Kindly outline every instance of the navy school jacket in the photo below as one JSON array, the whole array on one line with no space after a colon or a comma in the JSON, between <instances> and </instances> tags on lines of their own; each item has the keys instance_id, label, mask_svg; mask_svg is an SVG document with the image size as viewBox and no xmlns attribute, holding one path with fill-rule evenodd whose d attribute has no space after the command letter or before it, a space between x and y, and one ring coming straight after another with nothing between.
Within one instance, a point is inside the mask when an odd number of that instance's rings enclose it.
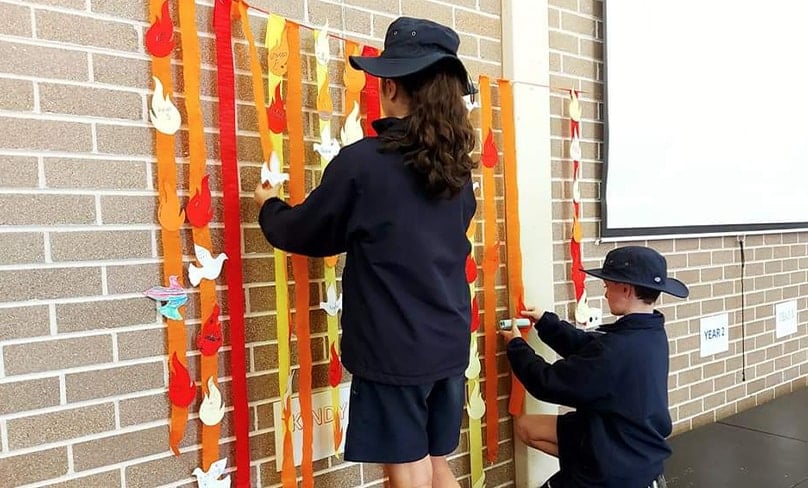
<instances>
[{"instance_id":1,"label":"navy school jacket","mask_svg":"<svg viewBox=\"0 0 808 488\"><path fill-rule=\"evenodd\" d=\"M517 337L508 344L507 353L514 373L531 395L543 401L572 407L577 410L559 417L557 424L560 470L551 480L552 485L561 487L646 488L663 470L663 461L672 453L665 439L671 432L671 421L668 409L668 342L664 327L664 316L656 311L652 314L629 314L592 332L585 332L559 319L556 314L545 312L535 327L541 339L563 358L550 365L523 340Z\"/></svg>"},{"instance_id":2,"label":"navy school jacket","mask_svg":"<svg viewBox=\"0 0 808 488\"><path fill-rule=\"evenodd\" d=\"M405 163L401 153L379 153L380 143L376 137L368 137L343 148L326 168L320 184L302 204L292 207L277 198L268 200L260 210L259 222L265 237L274 246L289 252L315 257L347 253L342 279L343 301L341 352L343 365L353 374L375 382L404 385L423 384L463 373L468 364L470 340L470 296L465 274L465 263L471 248L465 231L477 208L471 182L453 199L435 199L427 195L421 177ZM373 123L376 133L403 129L404 120L387 117Z\"/></svg>"}]
</instances>

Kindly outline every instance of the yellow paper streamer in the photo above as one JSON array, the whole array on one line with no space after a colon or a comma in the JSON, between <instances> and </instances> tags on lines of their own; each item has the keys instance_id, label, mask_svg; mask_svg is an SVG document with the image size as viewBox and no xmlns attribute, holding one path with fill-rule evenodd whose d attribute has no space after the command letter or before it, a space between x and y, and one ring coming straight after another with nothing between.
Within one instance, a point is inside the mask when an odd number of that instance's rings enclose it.
<instances>
[{"instance_id":1,"label":"yellow paper streamer","mask_svg":"<svg viewBox=\"0 0 808 488\"><path fill-rule=\"evenodd\" d=\"M484 486L485 477L482 454L483 448L481 419L485 409L485 405L480 395L479 366L479 353L477 349L478 331L472 331L471 338L470 354L476 362L475 366L470 357L470 368L476 366L467 379L467 390L469 401L468 412L470 461L472 486ZM471 220L467 234L473 250L476 230L476 220ZM469 285L469 290L473 301L476 295L476 284L472 281ZM472 401L478 401L482 404L477 406L477 411L481 408L483 412L475 411L472 405Z\"/></svg>"}]
</instances>

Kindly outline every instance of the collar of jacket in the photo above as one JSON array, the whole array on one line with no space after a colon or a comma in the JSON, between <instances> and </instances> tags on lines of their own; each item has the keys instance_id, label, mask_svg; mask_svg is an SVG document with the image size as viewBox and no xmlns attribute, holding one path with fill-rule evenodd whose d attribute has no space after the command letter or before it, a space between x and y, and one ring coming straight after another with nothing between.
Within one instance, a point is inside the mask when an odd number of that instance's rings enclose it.
<instances>
[{"instance_id":1,"label":"collar of jacket","mask_svg":"<svg viewBox=\"0 0 808 488\"><path fill-rule=\"evenodd\" d=\"M604 332L612 332L629 329L648 329L664 326L664 315L655 309L652 314L642 313L634 313L625 315L612 324L604 325L597 329Z\"/></svg>"},{"instance_id":2,"label":"collar of jacket","mask_svg":"<svg viewBox=\"0 0 808 488\"><path fill-rule=\"evenodd\" d=\"M408 117L403 118L389 117L378 119L372 123L374 130L379 134L381 134L390 131L403 131L405 130Z\"/></svg>"}]
</instances>

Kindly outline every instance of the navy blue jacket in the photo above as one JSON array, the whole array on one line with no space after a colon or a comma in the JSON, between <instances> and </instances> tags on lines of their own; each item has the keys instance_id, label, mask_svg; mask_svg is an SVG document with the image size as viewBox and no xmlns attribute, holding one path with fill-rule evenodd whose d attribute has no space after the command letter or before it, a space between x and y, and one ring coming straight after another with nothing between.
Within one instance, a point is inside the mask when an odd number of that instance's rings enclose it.
<instances>
[{"instance_id":1,"label":"navy blue jacket","mask_svg":"<svg viewBox=\"0 0 808 488\"><path fill-rule=\"evenodd\" d=\"M302 204L292 207L278 199L269 199L261 208L259 220L263 233L272 245L289 252L318 257L347 253L343 274L342 361L348 371L365 379L387 384L414 385L462 374L467 366L470 343L470 296L465 274L465 263L471 248L465 233L477 207L471 183L452 199L439 199L428 196L422 177L406 164L401 153L380 153L380 141L373 136L343 148L326 168L320 184ZM389 130L402 130L404 121L389 118L376 121L373 126L379 134Z\"/></svg>"},{"instance_id":2,"label":"navy blue jacket","mask_svg":"<svg viewBox=\"0 0 808 488\"><path fill-rule=\"evenodd\" d=\"M559 417L557 424L560 470L551 480L553 486L581 488L646 488L663 470L663 461L672 453L665 439L671 432L667 393L669 361L667 337L664 328L664 316L656 311L652 314L629 314L592 332L585 332L558 318L555 314L546 312L535 326L541 340L563 357L551 365L536 354L524 340L517 338L508 343L507 353L514 373L531 395L543 401L572 407L577 410Z\"/></svg>"}]
</instances>

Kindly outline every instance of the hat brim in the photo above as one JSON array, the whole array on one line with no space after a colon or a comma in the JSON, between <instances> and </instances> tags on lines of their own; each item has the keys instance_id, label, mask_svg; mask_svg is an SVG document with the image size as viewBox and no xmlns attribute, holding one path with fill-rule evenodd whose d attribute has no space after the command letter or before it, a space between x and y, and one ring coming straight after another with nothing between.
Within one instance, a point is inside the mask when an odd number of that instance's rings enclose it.
<instances>
[{"instance_id":1,"label":"hat brim","mask_svg":"<svg viewBox=\"0 0 808 488\"><path fill-rule=\"evenodd\" d=\"M582 269L580 270L589 275L600 279L639 286L660 291L681 298L685 298L689 295L689 291L686 285L681 281L671 277L667 277L665 284L647 283L627 279L623 277L613 276L604 272L602 268L594 269Z\"/></svg>"},{"instance_id":2,"label":"hat brim","mask_svg":"<svg viewBox=\"0 0 808 488\"><path fill-rule=\"evenodd\" d=\"M458 75L464 83L464 95L472 93L471 84L467 82L468 76L467 71L461 60L452 54L444 53L434 53L414 58L393 58L382 56L349 56L350 65L355 69L361 70L380 78L401 78L421 71L439 62L446 60L453 60L458 70Z\"/></svg>"}]
</instances>

